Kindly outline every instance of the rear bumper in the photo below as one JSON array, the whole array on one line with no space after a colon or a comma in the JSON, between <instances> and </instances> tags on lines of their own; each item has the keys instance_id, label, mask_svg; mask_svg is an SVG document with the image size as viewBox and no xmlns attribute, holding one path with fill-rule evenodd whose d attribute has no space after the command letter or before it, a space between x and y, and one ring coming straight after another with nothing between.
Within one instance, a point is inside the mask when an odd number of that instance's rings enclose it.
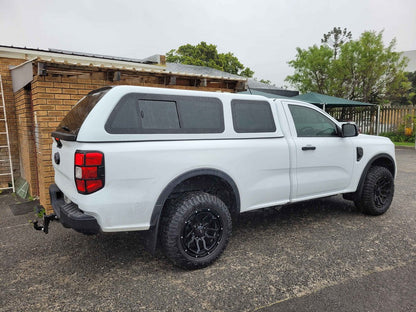
<instances>
[{"instance_id":1,"label":"rear bumper","mask_svg":"<svg viewBox=\"0 0 416 312\"><path fill-rule=\"evenodd\" d=\"M78 207L79 206L74 203L65 204L63 192L58 188L56 184L51 184L49 188L51 203L55 213L58 217L61 224L65 227L74 229L74 230L84 234L95 234L100 232L100 227L96 219L89 215L84 214Z\"/></svg>"}]
</instances>

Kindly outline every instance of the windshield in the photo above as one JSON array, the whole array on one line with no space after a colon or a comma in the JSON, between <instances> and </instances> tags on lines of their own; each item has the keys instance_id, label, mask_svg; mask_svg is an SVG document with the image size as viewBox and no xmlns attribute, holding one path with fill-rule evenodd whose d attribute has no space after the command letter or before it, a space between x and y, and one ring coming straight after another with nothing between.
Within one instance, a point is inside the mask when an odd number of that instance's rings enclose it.
<instances>
[{"instance_id":1,"label":"windshield","mask_svg":"<svg viewBox=\"0 0 416 312\"><path fill-rule=\"evenodd\" d=\"M88 95L79 101L72 109L64 118L61 122L55 132L64 132L70 134L77 135L82 124L90 112L95 106L100 99L107 93L109 89L107 89L100 92L93 93Z\"/></svg>"}]
</instances>

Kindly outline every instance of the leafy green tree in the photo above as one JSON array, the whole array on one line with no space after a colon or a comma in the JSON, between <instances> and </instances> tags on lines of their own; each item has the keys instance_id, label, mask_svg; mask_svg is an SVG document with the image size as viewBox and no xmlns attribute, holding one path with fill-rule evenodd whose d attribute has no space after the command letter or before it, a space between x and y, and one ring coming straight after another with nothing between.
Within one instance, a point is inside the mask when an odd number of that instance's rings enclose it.
<instances>
[{"instance_id":1,"label":"leafy green tree","mask_svg":"<svg viewBox=\"0 0 416 312\"><path fill-rule=\"evenodd\" d=\"M298 89L301 93L312 92L316 92L326 94L330 94L331 74L332 70L331 63L333 52L329 47L323 45L319 46L315 45L304 50L298 47L295 59L289 62L289 65L295 69L295 73L291 76L286 77L286 81L290 83Z\"/></svg>"},{"instance_id":2,"label":"leafy green tree","mask_svg":"<svg viewBox=\"0 0 416 312\"><path fill-rule=\"evenodd\" d=\"M267 80L261 79L260 82L268 85L272 85L272 82L269 80Z\"/></svg>"},{"instance_id":3,"label":"leafy green tree","mask_svg":"<svg viewBox=\"0 0 416 312\"><path fill-rule=\"evenodd\" d=\"M366 102L376 103L391 102L397 102L400 97L411 87L404 72L407 61L401 57L401 53L393 52L397 41L393 40L385 47L383 42L382 33L367 31L362 34L358 40L348 42L341 46L339 59L334 64L337 81L337 89L345 96L351 99L357 99Z\"/></svg>"},{"instance_id":4,"label":"leafy green tree","mask_svg":"<svg viewBox=\"0 0 416 312\"><path fill-rule=\"evenodd\" d=\"M255 72L250 69L251 68L246 67L245 69L241 71L239 75L245 77L249 78L253 77L254 73Z\"/></svg>"},{"instance_id":5,"label":"leafy green tree","mask_svg":"<svg viewBox=\"0 0 416 312\"><path fill-rule=\"evenodd\" d=\"M411 86L403 72L408 60L401 58L400 53L394 52L396 41L392 40L386 47L383 42L383 32L365 31L358 40L351 40L347 41L344 37L338 37L336 55L334 51L334 46L330 47L324 41L319 47L315 45L305 50L297 48L297 54L294 60L290 61L289 65L294 68L294 74L286 78L287 81L298 88L300 92L317 92L349 99L373 103L400 102ZM329 40L330 31L324 38ZM346 32L347 39L350 32ZM344 34L343 30L340 35Z\"/></svg>"},{"instance_id":6,"label":"leafy green tree","mask_svg":"<svg viewBox=\"0 0 416 312\"><path fill-rule=\"evenodd\" d=\"M405 74L411 84L411 87L408 92L408 97L404 99L403 105L404 104L411 104L416 105L416 71L414 72L406 72Z\"/></svg>"},{"instance_id":7,"label":"leafy green tree","mask_svg":"<svg viewBox=\"0 0 416 312\"><path fill-rule=\"evenodd\" d=\"M176 49L173 49L166 53L166 61L168 62L210 67L233 74L248 77L252 77L254 73L250 68L244 66L232 52L224 53L218 53L216 45L206 43L203 41L194 46L190 44L183 45Z\"/></svg>"}]
</instances>

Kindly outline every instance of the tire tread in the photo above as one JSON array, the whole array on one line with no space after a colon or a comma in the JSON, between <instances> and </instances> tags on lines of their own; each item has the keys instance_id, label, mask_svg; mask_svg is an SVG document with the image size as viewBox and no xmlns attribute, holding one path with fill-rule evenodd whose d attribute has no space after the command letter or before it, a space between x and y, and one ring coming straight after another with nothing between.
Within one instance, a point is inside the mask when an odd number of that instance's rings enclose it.
<instances>
[{"instance_id":1,"label":"tire tread","mask_svg":"<svg viewBox=\"0 0 416 312\"><path fill-rule=\"evenodd\" d=\"M162 219L161 240L162 246L166 256L176 265L186 269L197 269L205 267L217 260L227 245L231 232L231 216L226 206L219 198L204 192L193 192L187 194L172 202L169 206L166 214ZM223 225L223 240L225 240L218 250L212 254L212 256L204 260L204 258L191 260L187 258L182 254L177 245L177 237L178 231L182 226L181 224L185 215L196 206L207 204L214 205L223 211L225 219L223 222L228 224L228 226Z\"/></svg>"}]
</instances>

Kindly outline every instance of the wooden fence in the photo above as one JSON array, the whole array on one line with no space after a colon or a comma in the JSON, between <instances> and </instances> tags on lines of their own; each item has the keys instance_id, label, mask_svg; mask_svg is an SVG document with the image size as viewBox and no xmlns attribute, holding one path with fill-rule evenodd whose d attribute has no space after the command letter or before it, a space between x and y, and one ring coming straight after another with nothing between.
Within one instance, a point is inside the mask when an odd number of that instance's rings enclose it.
<instances>
[{"instance_id":1,"label":"wooden fence","mask_svg":"<svg viewBox=\"0 0 416 312\"><path fill-rule=\"evenodd\" d=\"M411 129L412 133L416 130L416 126L414 123L416 116L416 106L382 107L374 106L368 107L347 107L327 108L328 113L338 120L343 121L354 121L360 129L361 133L372 134L377 134L402 130L406 128Z\"/></svg>"}]
</instances>

